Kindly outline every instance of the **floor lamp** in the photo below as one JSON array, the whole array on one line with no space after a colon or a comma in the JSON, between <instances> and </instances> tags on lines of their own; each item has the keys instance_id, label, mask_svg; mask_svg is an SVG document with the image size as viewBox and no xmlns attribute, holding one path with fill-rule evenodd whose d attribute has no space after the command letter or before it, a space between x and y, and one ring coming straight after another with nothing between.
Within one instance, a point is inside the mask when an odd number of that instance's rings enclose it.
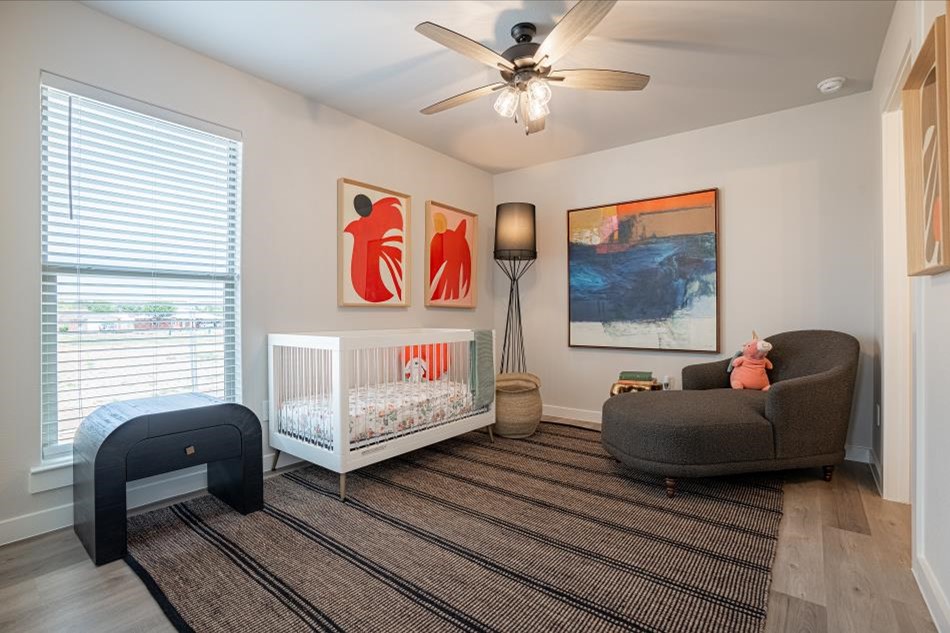
<instances>
[{"instance_id":1,"label":"floor lamp","mask_svg":"<svg viewBox=\"0 0 950 633\"><path fill-rule=\"evenodd\" d=\"M526 373L526 365L523 338L519 286L519 280L533 264L537 257L535 226L535 205L521 202L511 202L497 205L496 212L494 260L510 280L509 301L502 351L500 373Z\"/></svg>"}]
</instances>

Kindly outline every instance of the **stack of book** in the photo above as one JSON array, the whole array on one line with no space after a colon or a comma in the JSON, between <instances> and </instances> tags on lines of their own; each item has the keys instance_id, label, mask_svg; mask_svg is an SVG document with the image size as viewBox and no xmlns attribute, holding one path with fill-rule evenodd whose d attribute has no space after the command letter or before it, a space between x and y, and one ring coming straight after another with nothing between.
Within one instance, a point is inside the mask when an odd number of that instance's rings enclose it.
<instances>
[{"instance_id":1,"label":"stack of book","mask_svg":"<svg viewBox=\"0 0 950 633\"><path fill-rule=\"evenodd\" d=\"M621 371L616 384L623 385L634 388L636 390L649 390L656 389L658 384L654 378L652 372L648 371Z\"/></svg>"}]
</instances>

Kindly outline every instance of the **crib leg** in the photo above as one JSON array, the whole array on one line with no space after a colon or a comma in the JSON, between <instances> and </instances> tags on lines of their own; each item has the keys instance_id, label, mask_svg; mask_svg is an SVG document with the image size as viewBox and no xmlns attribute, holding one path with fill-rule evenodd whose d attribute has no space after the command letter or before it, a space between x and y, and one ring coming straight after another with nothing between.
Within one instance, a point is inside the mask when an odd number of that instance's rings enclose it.
<instances>
[{"instance_id":1,"label":"crib leg","mask_svg":"<svg viewBox=\"0 0 950 633\"><path fill-rule=\"evenodd\" d=\"M491 443L494 443L493 431L492 426L494 425L488 425L486 428L488 432L488 433Z\"/></svg>"},{"instance_id":2,"label":"crib leg","mask_svg":"<svg viewBox=\"0 0 950 633\"><path fill-rule=\"evenodd\" d=\"M345 501L346 491L345 492L346 484L346 473L340 473L339 478L339 490L340 502Z\"/></svg>"},{"instance_id":3,"label":"crib leg","mask_svg":"<svg viewBox=\"0 0 950 633\"><path fill-rule=\"evenodd\" d=\"M274 452L274 456L273 458L271 471L275 471L277 468L279 458L281 454L281 450L275 449Z\"/></svg>"}]
</instances>

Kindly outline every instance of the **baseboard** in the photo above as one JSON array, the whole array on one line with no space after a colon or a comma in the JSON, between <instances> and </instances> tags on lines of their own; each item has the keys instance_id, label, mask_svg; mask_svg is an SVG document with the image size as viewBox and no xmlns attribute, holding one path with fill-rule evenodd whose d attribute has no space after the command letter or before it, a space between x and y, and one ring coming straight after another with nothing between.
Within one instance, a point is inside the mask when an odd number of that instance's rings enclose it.
<instances>
[{"instance_id":1,"label":"baseboard","mask_svg":"<svg viewBox=\"0 0 950 633\"><path fill-rule=\"evenodd\" d=\"M882 497L884 496L883 489L883 477L881 471L881 460L872 447L870 450L870 469L878 492Z\"/></svg>"},{"instance_id":2,"label":"baseboard","mask_svg":"<svg viewBox=\"0 0 950 633\"><path fill-rule=\"evenodd\" d=\"M72 525L73 521L73 505L71 503L19 516L0 521L0 546L54 531Z\"/></svg>"},{"instance_id":3,"label":"baseboard","mask_svg":"<svg viewBox=\"0 0 950 633\"><path fill-rule=\"evenodd\" d=\"M872 463L871 458L871 453L872 451L870 447L851 445L846 445L845 449L846 453L845 460L869 464Z\"/></svg>"},{"instance_id":4,"label":"baseboard","mask_svg":"<svg viewBox=\"0 0 950 633\"><path fill-rule=\"evenodd\" d=\"M587 410L544 404L542 412L544 416L558 417L598 424L601 423L602 416L601 411Z\"/></svg>"},{"instance_id":5,"label":"baseboard","mask_svg":"<svg viewBox=\"0 0 950 633\"><path fill-rule=\"evenodd\" d=\"M950 632L950 602L936 578L927 560L922 557L917 557L914 562L912 568L913 573L936 626L937 631L944 633Z\"/></svg>"},{"instance_id":6,"label":"baseboard","mask_svg":"<svg viewBox=\"0 0 950 633\"><path fill-rule=\"evenodd\" d=\"M130 511L167 500L202 491L207 488L206 466L199 466L169 474L159 475L130 483L127 488L127 507ZM0 522L0 546L40 535L73 525L73 504L69 503L51 508L7 519ZM270 471L274 453L269 453L262 457L264 472ZM282 468L301 461L288 455L282 459Z\"/></svg>"}]
</instances>

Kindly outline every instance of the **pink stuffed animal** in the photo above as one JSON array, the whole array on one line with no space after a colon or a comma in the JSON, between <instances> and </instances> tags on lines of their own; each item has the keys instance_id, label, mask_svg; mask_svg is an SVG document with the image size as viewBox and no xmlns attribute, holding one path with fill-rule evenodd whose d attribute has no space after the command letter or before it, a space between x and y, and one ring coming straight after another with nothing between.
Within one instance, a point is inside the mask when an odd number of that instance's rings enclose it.
<instances>
[{"instance_id":1,"label":"pink stuffed animal","mask_svg":"<svg viewBox=\"0 0 950 633\"><path fill-rule=\"evenodd\" d=\"M757 335L753 330L753 338L744 345L742 355L733 359L730 383L733 389L753 389L766 391L770 389L770 384L766 369L772 369L773 365L766 357L767 353L772 349L772 345L766 341L759 339Z\"/></svg>"}]
</instances>

